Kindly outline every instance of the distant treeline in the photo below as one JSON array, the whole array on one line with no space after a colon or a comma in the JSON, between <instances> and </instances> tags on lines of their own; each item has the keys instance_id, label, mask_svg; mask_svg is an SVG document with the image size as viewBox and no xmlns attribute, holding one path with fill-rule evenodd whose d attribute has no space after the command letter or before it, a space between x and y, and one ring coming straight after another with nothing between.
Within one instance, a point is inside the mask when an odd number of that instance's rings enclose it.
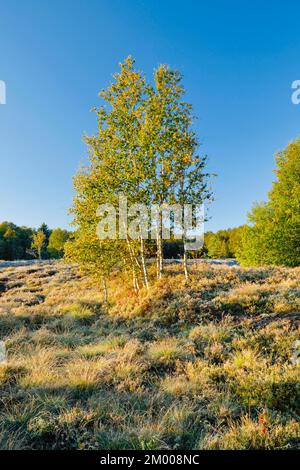
<instances>
[{"instance_id":1,"label":"distant treeline","mask_svg":"<svg viewBox=\"0 0 300 470\"><path fill-rule=\"evenodd\" d=\"M244 230L244 226L232 228L233 229L220 230L216 232L206 232L204 238L204 246L201 250L188 253L191 258L219 258L223 259L228 258L236 258L242 235ZM163 246L164 259L181 258L183 251L183 244L182 240L170 240L168 241L164 241ZM154 243L150 254L155 255L155 247Z\"/></svg>"},{"instance_id":2,"label":"distant treeline","mask_svg":"<svg viewBox=\"0 0 300 470\"><path fill-rule=\"evenodd\" d=\"M71 232L59 228L52 230L44 223L37 229L22 226L20 227L11 222L2 222L0 225L0 259L5 260L30 259L39 258L39 248L41 259L56 259L64 257L64 245L70 238ZM221 230L215 233L211 232L206 232L204 246L202 250L191 253L191 257L202 258L200 257L219 258L235 258L238 244L240 240L243 227L233 228L234 229ZM183 242L180 240L170 240L164 241L163 248L164 259L181 258L183 251ZM154 243L150 241L146 244L147 256L151 257L156 255L156 248Z\"/></svg>"},{"instance_id":3,"label":"distant treeline","mask_svg":"<svg viewBox=\"0 0 300 470\"><path fill-rule=\"evenodd\" d=\"M0 259L3 260L32 259L36 258L47 259L52 258L54 259L63 257L64 253L64 246L66 242L70 237L70 232L59 228L52 230L44 223L37 229L22 226L20 227L11 222L2 222L0 225Z\"/></svg>"}]
</instances>

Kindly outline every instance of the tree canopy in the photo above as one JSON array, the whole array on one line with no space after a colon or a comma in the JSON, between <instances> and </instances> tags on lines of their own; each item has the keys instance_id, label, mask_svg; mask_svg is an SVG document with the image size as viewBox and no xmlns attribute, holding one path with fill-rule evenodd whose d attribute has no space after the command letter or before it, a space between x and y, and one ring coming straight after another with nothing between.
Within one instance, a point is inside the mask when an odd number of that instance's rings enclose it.
<instances>
[{"instance_id":1,"label":"tree canopy","mask_svg":"<svg viewBox=\"0 0 300 470\"><path fill-rule=\"evenodd\" d=\"M276 179L269 194L268 202L255 205L249 215L250 226L245 227L238 251L238 259L244 265L275 265L298 266L300 263L300 138L288 145L286 149L276 155L276 159L277 167L275 171Z\"/></svg>"},{"instance_id":2,"label":"tree canopy","mask_svg":"<svg viewBox=\"0 0 300 470\"><path fill-rule=\"evenodd\" d=\"M68 241L70 237L70 233L66 230L60 229L62 228L53 229L50 235L47 250L51 258L62 258L64 255L64 251L66 242Z\"/></svg>"}]
</instances>

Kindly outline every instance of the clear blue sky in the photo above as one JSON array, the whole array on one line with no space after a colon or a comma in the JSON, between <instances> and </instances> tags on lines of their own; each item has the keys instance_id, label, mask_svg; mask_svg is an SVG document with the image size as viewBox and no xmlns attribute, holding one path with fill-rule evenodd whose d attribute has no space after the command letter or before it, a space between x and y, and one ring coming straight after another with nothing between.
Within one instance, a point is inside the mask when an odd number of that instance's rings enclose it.
<instances>
[{"instance_id":1,"label":"clear blue sky","mask_svg":"<svg viewBox=\"0 0 300 470\"><path fill-rule=\"evenodd\" d=\"M159 63L167 63L183 72L188 95L198 119L196 124L203 151L210 156L210 169L219 174L214 183L216 200L210 211L211 220L206 229L226 228L244 223L253 202L265 198L273 180L274 153L300 134L300 107L291 103L291 83L300 77L300 2L295 0L264 2L256 0L183 1L169 0L0 0L0 78L7 84L7 105L0 105L0 156L1 162L0 219L35 227L44 221L52 227L68 225L67 209L72 201L72 177L86 154L81 135L95 131L95 116L88 110L99 103L98 92L109 83L121 60L130 54L136 59L137 66L149 76Z\"/></svg>"}]
</instances>

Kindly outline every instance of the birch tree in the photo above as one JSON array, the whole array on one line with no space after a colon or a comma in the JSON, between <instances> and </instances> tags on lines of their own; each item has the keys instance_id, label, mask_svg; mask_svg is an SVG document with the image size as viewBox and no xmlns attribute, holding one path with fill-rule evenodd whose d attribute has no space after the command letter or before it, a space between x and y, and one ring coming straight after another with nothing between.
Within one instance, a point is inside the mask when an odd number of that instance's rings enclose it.
<instances>
[{"instance_id":1,"label":"birch tree","mask_svg":"<svg viewBox=\"0 0 300 470\"><path fill-rule=\"evenodd\" d=\"M209 185L209 174L205 171L207 162L206 156L202 157L197 154L198 143L193 126L192 106L184 100L185 89L182 84L182 76L178 71L170 69L168 66L162 65L155 71L155 88L149 100L148 111L149 135L152 148L152 162L151 166L152 172L151 178L152 184L151 188L152 200L158 206L156 226L157 230L157 278L161 279L163 268L163 243L161 234L163 226L163 209L164 205L178 204L182 209L182 217L186 220L185 205L198 206L211 199L212 195ZM188 278L187 259L186 228L183 219L182 227L184 246L183 265L186 278Z\"/></svg>"},{"instance_id":2,"label":"birch tree","mask_svg":"<svg viewBox=\"0 0 300 470\"><path fill-rule=\"evenodd\" d=\"M40 260L42 259L42 251L45 245L46 240L46 236L44 232L41 230L39 230L39 231L34 234L33 233L32 248L35 252L36 251L39 261Z\"/></svg>"},{"instance_id":3,"label":"birch tree","mask_svg":"<svg viewBox=\"0 0 300 470\"><path fill-rule=\"evenodd\" d=\"M94 110L97 116L98 128L96 134L85 138L89 151L89 164L81 170L75 179L76 194L72 210L75 224L86 233L91 233L91 226L95 230L98 221L97 209L100 204L109 204L115 208L119 232L115 234L119 239L119 252L123 259L130 263L132 272L134 289L138 291L140 287L139 277L142 276L145 287L148 288L148 276L144 252L144 240L141 227L139 240L132 239L128 231L127 224L123 225L119 212L119 200L122 195L128 204L147 203L147 190L145 182L147 178L147 156L143 150L143 122L148 92L144 77L138 72L134 70L134 61L129 57L120 66L120 73L114 75L114 81L107 90L103 90L100 94L106 105Z\"/></svg>"}]
</instances>

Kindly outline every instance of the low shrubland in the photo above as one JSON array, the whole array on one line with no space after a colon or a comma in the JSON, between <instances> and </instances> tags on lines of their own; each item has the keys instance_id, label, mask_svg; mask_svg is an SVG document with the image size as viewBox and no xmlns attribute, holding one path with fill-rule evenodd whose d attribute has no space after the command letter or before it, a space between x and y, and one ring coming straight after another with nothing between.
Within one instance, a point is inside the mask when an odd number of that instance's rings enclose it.
<instances>
[{"instance_id":1,"label":"low shrubland","mask_svg":"<svg viewBox=\"0 0 300 470\"><path fill-rule=\"evenodd\" d=\"M299 366L292 360L295 354L293 346L299 338L300 286L300 269L274 268L246 269L194 264L188 284L177 266L169 266L163 279L152 283L150 290L141 291L137 297L125 280L116 275L109 283L109 306L102 304L101 287L79 274L77 268L59 264L5 269L0 271L0 338L6 345L8 360L0 365L0 448L5 449L289 449L300 447L300 428L299 419L300 399Z\"/></svg>"}]
</instances>

